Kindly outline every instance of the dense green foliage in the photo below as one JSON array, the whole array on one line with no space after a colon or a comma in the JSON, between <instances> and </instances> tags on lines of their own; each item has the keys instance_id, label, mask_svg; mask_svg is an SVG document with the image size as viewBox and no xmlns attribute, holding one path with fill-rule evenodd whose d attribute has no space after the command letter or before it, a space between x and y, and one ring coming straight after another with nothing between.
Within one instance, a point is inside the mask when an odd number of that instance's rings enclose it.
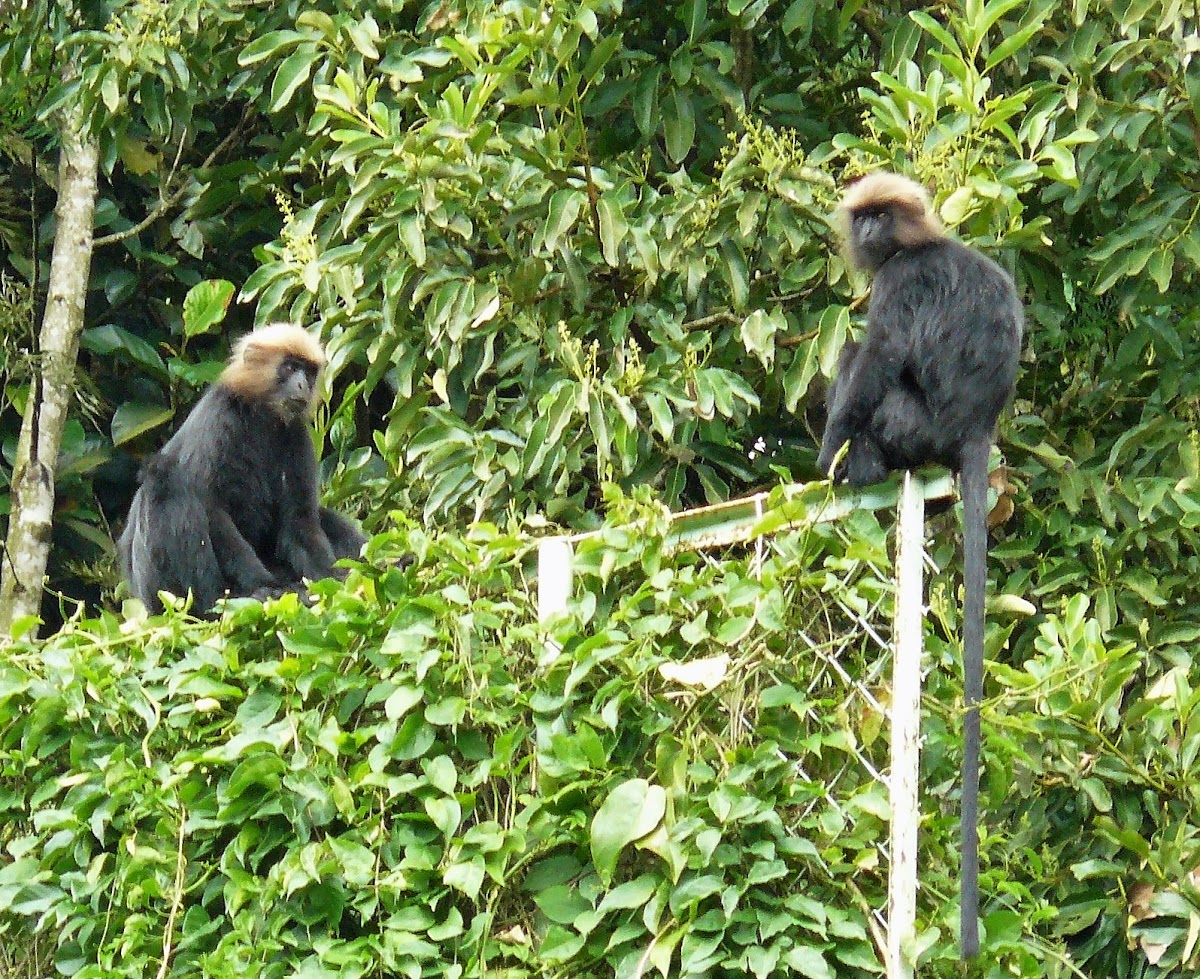
<instances>
[{"instance_id":1,"label":"dense green foliage","mask_svg":"<svg viewBox=\"0 0 1200 979\"><path fill-rule=\"evenodd\" d=\"M76 413L64 443L51 582L94 606L112 583L109 525L123 516L139 458L158 446L216 370L231 337L254 322L291 315L319 325L332 350L331 408L319 418L331 498L382 530L400 509L438 531L416 536L419 565L325 589L319 608L245 606L214 627L107 617L73 624L41 646L14 645L0 667L0 908L0 929L39 924L61 941L66 971L143 975L168 956L177 973L267 973L517 971L691 971L858 975L877 961L864 907L880 905L882 800L850 744L877 749L879 718L809 684L814 654L794 643L822 593L871 609L887 569L881 528L867 519L840 538L780 537L759 585L736 552L720 567L659 555L654 537L607 529L558 664L536 671L541 641L526 599L528 529L599 526L603 486L646 487L670 507L723 499L780 479L814 478L812 411L840 344L859 322L861 285L835 253L827 218L843 179L884 164L931 182L946 225L1011 268L1027 303L1029 332L1015 409L1000 431L1014 512L995 532L992 591L1009 596L992 615L986 733L985 970L989 975L1127 977L1195 974L1200 921L1195 646L1200 637L1200 350L1195 266L1200 259L1200 87L1196 11L1178 0L968 0L945 4L811 0L581 0L326 0L247 5L231 0L30 0L0 15L0 368L0 439L10 464L50 254L55 107L77 99L94 124L105 168ZM921 954L952 973L957 625L953 522L935 523L927 733ZM726 687L704 696L664 687L657 664L721 651L737 661ZM632 802L661 817L671 842L596 840L593 815ZM877 649L863 643L847 666L874 688ZM812 784L829 785L829 805L803 806ZM839 585L845 560L877 569ZM837 617L817 637L861 631Z\"/></svg>"},{"instance_id":2,"label":"dense green foliage","mask_svg":"<svg viewBox=\"0 0 1200 979\"><path fill-rule=\"evenodd\" d=\"M84 339L87 399L65 447L67 508L59 527L92 544L62 540L58 563L95 554L101 527L123 514L137 457L154 447L212 374L226 344L210 338L249 323L245 306L188 323L184 297L203 280L234 283L260 322L284 315L318 320L331 343L340 409L322 423L341 462L334 495L407 508L443 525L511 511L586 525L603 480L656 487L670 506L721 499L777 478L812 476L812 432L803 415L814 379L828 372L851 323L853 288L825 223L840 179L885 162L935 183L946 223L1012 265L1030 303L1030 364L1052 357L1062 375L1027 374L1017 431L1086 376L1071 363L1115 350L1131 313L1166 323L1193 304L1160 298L1167 288L1188 290L1199 247L1195 222L1196 119L1189 68L1194 39L1175 2L1102 5L973 0L939 18L882 4L839 6L825 0L715 4L704 0L625 11L613 0L565 4L283 3L249 14L220 3L110 3L111 20L39 3L44 29L0 35L0 64L9 94L9 145L31 155L45 146L37 119L74 97L94 120L109 178L100 208L94 320ZM49 249L15 222L5 235L12 269L28 280ZM81 69L61 79L55 40L69 38ZM23 371L5 388L9 401L23 403ZM5 191L14 210L26 190L16 176ZM746 456L760 437L771 451ZM31 174L34 200L48 201Z\"/></svg>"},{"instance_id":3,"label":"dense green foliage","mask_svg":"<svg viewBox=\"0 0 1200 979\"><path fill-rule=\"evenodd\" d=\"M54 928L63 938L57 966L78 976L144 976L166 959L176 975L444 975L582 969L600 974L745 968L762 977L790 969L812 977L871 974L878 960L866 911L884 894L879 841L885 830L886 791L859 762L859 738L880 765L879 722L831 667L838 653L845 668L868 674L879 650L857 639L834 601L823 609L822 589L865 611L877 602L887 559L883 532L868 521L851 549L830 532L783 535L758 567L735 553L719 564L686 554L666 559L652 530L613 529L580 547L578 566L587 599L554 629L562 653L547 658L527 591L529 544L481 524L469 537L408 535L418 562L327 589L311 611L289 597L266 606L242 601L217 630L176 617L101 620L68 627L40 648L12 647L0 672L1 841L11 858L0 870L0 906ZM715 654L731 661L715 694L664 679L657 668ZM930 879L935 921L947 919L946 884ZM853 721L828 707L855 705Z\"/></svg>"},{"instance_id":4,"label":"dense green foliage","mask_svg":"<svg viewBox=\"0 0 1200 979\"><path fill-rule=\"evenodd\" d=\"M78 976L200 975L459 975L555 972L865 976L878 972L880 931L870 912L885 906L887 793L872 773L886 765L886 719L876 700L889 661L864 626L882 630L890 612L886 532L865 513L843 527L777 533L763 556L733 548L719 560L663 552L653 511L640 506L638 529L615 523L578 547L579 601L550 631L562 652L547 652L530 595L531 544L482 524L467 536L410 533L374 541L371 566L411 548L414 566L357 572L345 588L325 582L315 604L238 602L216 628L170 613L160 619L106 617L69 626L44 644L11 646L0 669L1 868L0 924L26 919L59 935L58 968ZM1083 597L1027 629L1031 648L1020 670L993 663L994 698L987 707L984 873L987 975L1165 975L1190 971L1193 906L1178 886L1194 860L1195 761L1200 732L1187 670L1175 669L1147 685L1132 643L1107 644ZM916 949L930 974L956 975L958 685L956 644L934 619L926 703L920 923ZM698 672L681 678L660 669L682 665Z\"/></svg>"}]
</instances>

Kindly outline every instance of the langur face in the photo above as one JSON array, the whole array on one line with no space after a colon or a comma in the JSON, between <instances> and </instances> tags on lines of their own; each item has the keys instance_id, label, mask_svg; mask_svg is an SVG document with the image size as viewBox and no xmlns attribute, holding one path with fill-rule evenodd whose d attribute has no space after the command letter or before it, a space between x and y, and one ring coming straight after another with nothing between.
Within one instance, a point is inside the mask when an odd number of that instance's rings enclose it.
<instances>
[{"instance_id":1,"label":"langur face","mask_svg":"<svg viewBox=\"0 0 1200 979\"><path fill-rule=\"evenodd\" d=\"M318 367L309 361L289 356L281 359L276 369L276 385L270 399L272 407L285 422L306 418L310 415L316 402Z\"/></svg>"}]
</instances>

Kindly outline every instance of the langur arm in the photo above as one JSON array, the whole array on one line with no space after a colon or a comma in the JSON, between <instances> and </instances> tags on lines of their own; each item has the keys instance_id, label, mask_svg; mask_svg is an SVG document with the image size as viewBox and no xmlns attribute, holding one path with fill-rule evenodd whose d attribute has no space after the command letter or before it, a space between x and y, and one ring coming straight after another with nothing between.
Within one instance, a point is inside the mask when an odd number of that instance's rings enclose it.
<instances>
[{"instance_id":1,"label":"langur arm","mask_svg":"<svg viewBox=\"0 0 1200 979\"><path fill-rule=\"evenodd\" d=\"M358 558L367 539L356 524L348 518L326 507L321 507L319 511L319 520L336 558Z\"/></svg>"},{"instance_id":2,"label":"langur arm","mask_svg":"<svg viewBox=\"0 0 1200 979\"><path fill-rule=\"evenodd\" d=\"M823 473L828 473L839 451L847 441L870 435L869 429L875 414L887 393L899 384L901 362L898 356L884 345L871 345L869 341L840 369L821 445L818 467Z\"/></svg>"},{"instance_id":3,"label":"langur arm","mask_svg":"<svg viewBox=\"0 0 1200 979\"><path fill-rule=\"evenodd\" d=\"M304 577L313 580L328 576L336 559L333 548L321 522L318 498L318 480L316 460L308 440L307 432L301 432L300 437L304 442L291 454L295 461L292 469L286 473L279 508L279 531L274 559L283 566L294 581Z\"/></svg>"},{"instance_id":4,"label":"langur arm","mask_svg":"<svg viewBox=\"0 0 1200 979\"><path fill-rule=\"evenodd\" d=\"M310 514L302 512L292 512L281 516L282 524L277 545L276 558L291 574L294 579L306 578L313 580L328 576L336 559L334 552L320 522L318 515L315 511Z\"/></svg>"},{"instance_id":5,"label":"langur arm","mask_svg":"<svg viewBox=\"0 0 1200 979\"><path fill-rule=\"evenodd\" d=\"M209 526L212 542L226 587L236 594L249 594L258 589L276 585L276 577L266 566L251 544L245 539L228 513L220 508L214 508L210 514Z\"/></svg>"}]
</instances>

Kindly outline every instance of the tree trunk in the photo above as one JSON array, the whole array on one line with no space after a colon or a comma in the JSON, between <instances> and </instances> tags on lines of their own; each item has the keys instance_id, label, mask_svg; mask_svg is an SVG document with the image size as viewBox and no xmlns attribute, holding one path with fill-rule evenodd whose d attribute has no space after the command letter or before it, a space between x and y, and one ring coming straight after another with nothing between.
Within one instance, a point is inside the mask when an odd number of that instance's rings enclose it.
<instances>
[{"instance_id":1,"label":"tree trunk","mask_svg":"<svg viewBox=\"0 0 1200 979\"><path fill-rule=\"evenodd\" d=\"M93 219L97 186L98 146L94 139L84 134L82 113L75 109L63 115L55 234L47 300L41 328L35 374L21 430L12 482L11 507L7 540L0 570L0 636L8 636L15 626L24 633L29 624L20 620L38 615L51 540L56 470L60 446L72 394L93 246Z\"/></svg>"}]
</instances>

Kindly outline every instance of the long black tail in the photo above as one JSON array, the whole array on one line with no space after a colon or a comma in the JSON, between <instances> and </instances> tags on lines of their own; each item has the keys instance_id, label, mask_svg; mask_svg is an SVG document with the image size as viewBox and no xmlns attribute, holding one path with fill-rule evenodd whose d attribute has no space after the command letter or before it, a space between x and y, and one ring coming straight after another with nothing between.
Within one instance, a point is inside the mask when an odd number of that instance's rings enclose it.
<instances>
[{"instance_id":1,"label":"long black tail","mask_svg":"<svg viewBox=\"0 0 1200 979\"><path fill-rule=\"evenodd\" d=\"M989 443L985 440L964 447L960 479L963 508L964 571L963 664L965 702L961 804L961 843L960 948L962 959L974 958L979 952L978 914L978 799L981 741L979 706L983 693L984 606L987 575L986 562L987 541L986 514Z\"/></svg>"}]
</instances>

